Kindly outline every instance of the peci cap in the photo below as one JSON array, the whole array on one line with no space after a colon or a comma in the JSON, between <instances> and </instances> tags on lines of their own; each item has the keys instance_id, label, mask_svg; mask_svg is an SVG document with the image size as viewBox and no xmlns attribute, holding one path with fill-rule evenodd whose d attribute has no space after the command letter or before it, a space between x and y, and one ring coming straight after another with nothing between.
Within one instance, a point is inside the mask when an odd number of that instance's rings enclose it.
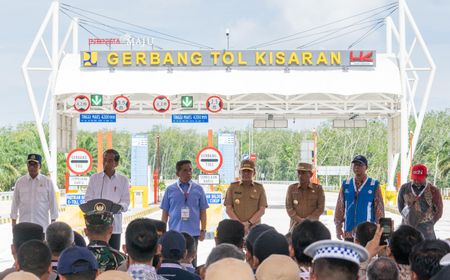
<instances>
[{"instance_id":1,"label":"peci cap","mask_svg":"<svg viewBox=\"0 0 450 280\"><path fill-rule=\"evenodd\" d=\"M7 280L39 280L39 278L35 275L29 272L21 271L16 271L7 275L2 279Z\"/></svg>"},{"instance_id":2,"label":"peci cap","mask_svg":"<svg viewBox=\"0 0 450 280\"><path fill-rule=\"evenodd\" d=\"M113 214L117 214L122 208L122 206L111 201L106 199L94 199L79 205L80 208L85 215L84 216L87 227L89 225L109 225L113 223Z\"/></svg>"},{"instance_id":3,"label":"peci cap","mask_svg":"<svg viewBox=\"0 0 450 280\"><path fill-rule=\"evenodd\" d=\"M97 276L96 280L133 280L133 278L125 272L124 271L112 270L102 272L99 276Z\"/></svg>"},{"instance_id":4,"label":"peci cap","mask_svg":"<svg viewBox=\"0 0 450 280\"><path fill-rule=\"evenodd\" d=\"M368 162L365 156L361 155L358 155L354 157L351 163L358 163L362 164L366 166L368 166Z\"/></svg>"},{"instance_id":5,"label":"peci cap","mask_svg":"<svg viewBox=\"0 0 450 280\"><path fill-rule=\"evenodd\" d=\"M225 258L213 263L206 269L205 280L227 280L231 278L242 280L254 280L254 274L249 264L244 261L233 258Z\"/></svg>"},{"instance_id":6,"label":"peci cap","mask_svg":"<svg viewBox=\"0 0 450 280\"><path fill-rule=\"evenodd\" d=\"M411 172L411 179L413 180L422 181L426 179L427 177L427 168L425 165L421 164L417 164L413 166Z\"/></svg>"},{"instance_id":7,"label":"peci cap","mask_svg":"<svg viewBox=\"0 0 450 280\"><path fill-rule=\"evenodd\" d=\"M65 275L70 274L74 274L89 271L94 271L98 270L98 264L96 259L92 252L88 248L84 247L73 246L66 249L62 252L58 260L58 264L57 268L58 274ZM76 264L79 261L84 261L84 263Z\"/></svg>"},{"instance_id":8,"label":"peci cap","mask_svg":"<svg viewBox=\"0 0 450 280\"><path fill-rule=\"evenodd\" d=\"M240 170L250 170L255 171L255 162L250 160L242 160L240 166Z\"/></svg>"},{"instance_id":9,"label":"peci cap","mask_svg":"<svg viewBox=\"0 0 450 280\"><path fill-rule=\"evenodd\" d=\"M321 240L314 243L305 248L304 253L312 258L313 258L313 262L318 259L323 258L330 258L346 260L355 263L359 266L360 264L368 259L368 253L366 249L360 245L345 241L327 240Z\"/></svg>"},{"instance_id":10,"label":"peci cap","mask_svg":"<svg viewBox=\"0 0 450 280\"><path fill-rule=\"evenodd\" d=\"M297 170L300 171L308 171L312 172L313 171L313 167L312 164L304 162L299 162L297 166Z\"/></svg>"},{"instance_id":11,"label":"peci cap","mask_svg":"<svg viewBox=\"0 0 450 280\"><path fill-rule=\"evenodd\" d=\"M27 162L35 162L40 164L41 166L42 160L42 156L38 154L29 154L27 157Z\"/></svg>"}]
</instances>

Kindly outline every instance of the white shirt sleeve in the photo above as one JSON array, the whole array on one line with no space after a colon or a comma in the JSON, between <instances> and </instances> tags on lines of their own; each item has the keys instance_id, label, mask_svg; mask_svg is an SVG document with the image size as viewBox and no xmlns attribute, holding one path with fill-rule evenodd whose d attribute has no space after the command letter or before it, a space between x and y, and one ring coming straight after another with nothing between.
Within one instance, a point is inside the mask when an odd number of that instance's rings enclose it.
<instances>
[{"instance_id":1,"label":"white shirt sleeve","mask_svg":"<svg viewBox=\"0 0 450 280\"><path fill-rule=\"evenodd\" d=\"M49 187L49 202L50 218L51 220L55 220L58 218L59 214L57 202L53 184L53 182L49 180L48 189Z\"/></svg>"},{"instance_id":2,"label":"white shirt sleeve","mask_svg":"<svg viewBox=\"0 0 450 280\"><path fill-rule=\"evenodd\" d=\"M13 199L11 207L11 213L10 215L11 219L17 220L18 216L18 208L20 199L19 195L20 193L18 189L19 189L19 183L18 185L19 180L17 180L15 185L14 190Z\"/></svg>"},{"instance_id":3,"label":"white shirt sleeve","mask_svg":"<svg viewBox=\"0 0 450 280\"><path fill-rule=\"evenodd\" d=\"M90 177L89 181L88 186L86 190L85 196L85 200L86 202L91 200L95 199L94 196L94 192L95 182L94 184L95 178L95 174L94 174Z\"/></svg>"}]
</instances>

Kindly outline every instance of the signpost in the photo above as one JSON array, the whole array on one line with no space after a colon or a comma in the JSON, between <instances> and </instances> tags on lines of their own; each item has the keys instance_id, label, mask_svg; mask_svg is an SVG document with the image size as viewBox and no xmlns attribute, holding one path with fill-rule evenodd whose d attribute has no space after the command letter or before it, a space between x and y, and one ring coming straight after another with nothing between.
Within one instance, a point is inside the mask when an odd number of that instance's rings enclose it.
<instances>
[{"instance_id":1,"label":"signpost","mask_svg":"<svg viewBox=\"0 0 450 280\"><path fill-rule=\"evenodd\" d=\"M212 174L218 171L222 165L223 161L223 158L221 152L217 149L213 147L206 147L201 150L198 153L196 157L196 162L199 169L205 173L210 174Z\"/></svg>"},{"instance_id":2,"label":"signpost","mask_svg":"<svg viewBox=\"0 0 450 280\"><path fill-rule=\"evenodd\" d=\"M201 185L219 185L220 183L220 176L217 174L202 174L198 175L198 183Z\"/></svg>"},{"instance_id":3,"label":"signpost","mask_svg":"<svg viewBox=\"0 0 450 280\"><path fill-rule=\"evenodd\" d=\"M92 157L92 156L87 150L80 148L79 148L72 150L68 155L66 160L66 164L69 169L72 173L77 175L81 175L85 174L91 170L93 162Z\"/></svg>"},{"instance_id":4,"label":"signpost","mask_svg":"<svg viewBox=\"0 0 450 280\"><path fill-rule=\"evenodd\" d=\"M91 97L91 105L94 106L103 106L103 99L102 95L96 94L92 94Z\"/></svg>"},{"instance_id":5,"label":"signpost","mask_svg":"<svg viewBox=\"0 0 450 280\"><path fill-rule=\"evenodd\" d=\"M75 98L74 109L79 112L81 113L85 112L90 109L91 104L88 97L84 95L80 95L76 97Z\"/></svg>"},{"instance_id":6,"label":"signpost","mask_svg":"<svg viewBox=\"0 0 450 280\"><path fill-rule=\"evenodd\" d=\"M83 123L83 122L88 123L111 123L116 122L116 114L80 114L80 122Z\"/></svg>"},{"instance_id":7,"label":"signpost","mask_svg":"<svg viewBox=\"0 0 450 280\"><path fill-rule=\"evenodd\" d=\"M194 102L193 101L193 96L181 96L181 107L185 109L192 109L193 107Z\"/></svg>"},{"instance_id":8,"label":"signpost","mask_svg":"<svg viewBox=\"0 0 450 280\"><path fill-rule=\"evenodd\" d=\"M131 104L130 103L130 99L125 96L118 96L114 99L113 103L113 107L115 111L119 113L123 113L129 110Z\"/></svg>"},{"instance_id":9,"label":"signpost","mask_svg":"<svg viewBox=\"0 0 450 280\"><path fill-rule=\"evenodd\" d=\"M66 205L79 205L85 203L85 194L66 194Z\"/></svg>"},{"instance_id":10,"label":"signpost","mask_svg":"<svg viewBox=\"0 0 450 280\"><path fill-rule=\"evenodd\" d=\"M170 107L170 101L166 96L162 96L162 95L154 98L153 102L153 106L154 110L160 113L163 113L167 111Z\"/></svg>"},{"instance_id":11,"label":"signpost","mask_svg":"<svg viewBox=\"0 0 450 280\"><path fill-rule=\"evenodd\" d=\"M172 114L172 123L208 123L209 119L208 114Z\"/></svg>"},{"instance_id":12,"label":"signpost","mask_svg":"<svg viewBox=\"0 0 450 280\"><path fill-rule=\"evenodd\" d=\"M217 113L217 112L221 111L224 105L223 100L218 96L211 96L207 99L206 104L206 106L207 110L213 113Z\"/></svg>"}]
</instances>

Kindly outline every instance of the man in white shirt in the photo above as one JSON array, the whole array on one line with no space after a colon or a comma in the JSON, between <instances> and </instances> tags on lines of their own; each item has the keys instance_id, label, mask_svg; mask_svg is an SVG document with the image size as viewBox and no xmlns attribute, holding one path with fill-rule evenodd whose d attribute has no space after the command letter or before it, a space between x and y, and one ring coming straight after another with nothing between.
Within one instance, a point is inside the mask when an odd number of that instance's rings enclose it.
<instances>
[{"instance_id":1,"label":"man in white shirt","mask_svg":"<svg viewBox=\"0 0 450 280\"><path fill-rule=\"evenodd\" d=\"M115 149L108 149L103 154L103 166L104 172L93 174L90 179L86 192L85 197L86 202L95 199L107 199L122 206L121 210L118 214L114 214L113 233L109 241L109 245L116 250L120 250L120 241L122 230L122 212L127 211L130 202L129 185L129 181L126 177L115 172L115 168L119 165L120 155Z\"/></svg>"},{"instance_id":2,"label":"man in white shirt","mask_svg":"<svg viewBox=\"0 0 450 280\"><path fill-rule=\"evenodd\" d=\"M18 218L20 222L29 222L41 225L45 230L50 222L54 222L58 217L58 207L53 184L49 178L40 174L42 158L40 154L28 154L27 161L28 174L19 178L15 185L10 217L12 221L12 226L16 225Z\"/></svg>"}]
</instances>

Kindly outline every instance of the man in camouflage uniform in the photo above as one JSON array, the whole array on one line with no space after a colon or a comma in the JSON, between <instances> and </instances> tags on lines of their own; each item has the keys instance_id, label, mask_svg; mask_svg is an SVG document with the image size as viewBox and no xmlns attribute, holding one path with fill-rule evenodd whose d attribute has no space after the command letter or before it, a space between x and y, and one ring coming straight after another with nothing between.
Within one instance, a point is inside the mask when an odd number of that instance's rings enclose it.
<instances>
[{"instance_id":1,"label":"man in camouflage uniform","mask_svg":"<svg viewBox=\"0 0 450 280\"><path fill-rule=\"evenodd\" d=\"M249 160L242 160L240 168L240 181L231 183L228 189L225 197L224 204L226 207L226 213L231 219L239 221L243 224L246 232L255 224L259 224L267 206L267 200L265 191L263 185L252 180L256 173L254 162Z\"/></svg>"},{"instance_id":2,"label":"man in camouflage uniform","mask_svg":"<svg viewBox=\"0 0 450 280\"><path fill-rule=\"evenodd\" d=\"M84 216L86 225L85 232L89 240L88 248L95 256L98 262L100 272L108 270L115 270L126 261L126 256L119 251L111 247L108 243L112 233L113 227L112 225L114 220L113 215L119 212L122 206L105 199L94 199L80 205L81 210L86 214Z\"/></svg>"}]
</instances>

